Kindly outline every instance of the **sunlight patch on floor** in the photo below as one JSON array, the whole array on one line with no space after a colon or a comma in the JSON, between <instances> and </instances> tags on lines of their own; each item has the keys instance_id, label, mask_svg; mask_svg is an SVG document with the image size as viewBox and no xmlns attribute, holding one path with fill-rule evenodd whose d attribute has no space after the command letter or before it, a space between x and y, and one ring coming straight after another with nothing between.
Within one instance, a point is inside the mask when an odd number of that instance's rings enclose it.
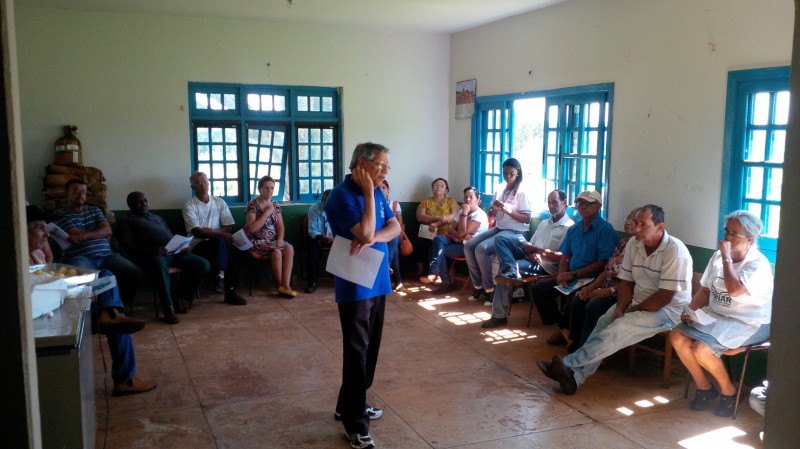
<instances>
[{"instance_id":1,"label":"sunlight patch on floor","mask_svg":"<svg viewBox=\"0 0 800 449\"><path fill-rule=\"evenodd\" d=\"M752 446L743 444L733 441L734 437L740 437L746 435L745 432L733 426L729 426L714 430L689 438L682 440L678 442L680 446L689 449L704 449L708 448L721 449L752 449Z\"/></svg>"},{"instance_id":2,"label":"sunlight patch on floor","mask_svg":"<svg viewBox=\"0 0 800 449\"><path fill-rule=\"evenodd\" d=\"M484 341L494 344L502 344L517 341L521 341L538 337L535 335L529 335L526 331L513 329L501 329L499 330L481 332L485 336Z\"/></svg>"}]
</instances>

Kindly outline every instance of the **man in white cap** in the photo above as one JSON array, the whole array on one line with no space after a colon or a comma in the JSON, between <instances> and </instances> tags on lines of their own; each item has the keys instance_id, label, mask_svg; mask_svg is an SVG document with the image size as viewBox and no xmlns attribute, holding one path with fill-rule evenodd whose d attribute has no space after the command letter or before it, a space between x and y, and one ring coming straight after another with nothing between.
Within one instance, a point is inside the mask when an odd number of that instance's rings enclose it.
<instances>
[{"instance_id":1,"label":"man in white cap","mask_svg":"<svg viewBox=\"0 0 800 449\"><path fill-rule=\"evenodd\" d=\"M553 287L557 285L565 286L576 279L596 277L604 268L608 260L612 255L619 238L611 225L599 215L603 199L597 191L584 191L576 199L574 203L581 220L569 229L559 249L562 256L559 262L559 271L555 279L538 283L532 288L532 297L544 325L556 324L558 329L546 339L548 344L558 345L568 343L560 329L567 329L569 321L569 310L559 310L558 299L562 294ZM563 303L568 305L572 302L568 300Z\"/></svg>"}]
</instances>

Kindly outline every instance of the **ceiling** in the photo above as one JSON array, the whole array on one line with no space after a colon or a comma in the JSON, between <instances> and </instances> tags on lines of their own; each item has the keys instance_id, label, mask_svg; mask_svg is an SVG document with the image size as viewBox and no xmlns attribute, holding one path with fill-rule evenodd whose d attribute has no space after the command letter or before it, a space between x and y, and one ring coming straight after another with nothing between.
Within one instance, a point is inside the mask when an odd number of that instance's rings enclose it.
<instances>
[{"instance_id":1,"label":"ceiling","mask_svg":"<svg viewBox=\"0 0 800 449\"><path fill-rule=\"evenodd\" d=\"M441 33L452 33L534 10L547 7L568 0L15 0L15 6L105 12L153 14L233 19L258 20L287 23L316 24L338 26L371 27L389 30Z\"/></svg>"}]
</instances>

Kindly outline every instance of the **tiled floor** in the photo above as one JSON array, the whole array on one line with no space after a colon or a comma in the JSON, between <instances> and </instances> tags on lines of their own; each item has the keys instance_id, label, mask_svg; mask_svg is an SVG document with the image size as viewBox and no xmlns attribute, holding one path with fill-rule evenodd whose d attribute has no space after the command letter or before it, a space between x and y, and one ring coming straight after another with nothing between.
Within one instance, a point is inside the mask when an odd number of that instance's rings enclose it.
<instances>
[{"instance_id":1,"label":"tiled floor","mask_svg":"<svg viewBox=\"0 0 800 449\"><path fill-rule=\"evenodd\" d=\"M712 411L692 412L683 396L683 375L675 372L670 389L661 389L657 359L640 358L635 376L627 371L623 353L613 357L573 396L566 396L537 370L534 361L565 353L564 347L550 347L541 338L552 331L537 324L526 328L528 304L514 304L509 327L486 333L478 324L489 317L490 309L466 300L467 294L436 298L425 289L414 285L407 294L388 297L385 329L375 384L368 394L369 402L386 410L382 418L372 423L371 432L379 448L423 449L428 448L759 448L763 420L743 403L737 420L716 418ZM221 295L205 294L178 325L170 326L153 319L152 303L142 293L137 316L150 318L146 329L134 335L139 375L158 378L157 390L132 397L104 397L103 361L94 338L98 427L96 448L186 448L190 449L305 448L348 448L341 423L332 418L341 375L341 337L331 281L323 281L315 295L300 293L295 300L280 299L271 291L254 293L245 307L223 305Z\"/></svg>"}]
</instances>

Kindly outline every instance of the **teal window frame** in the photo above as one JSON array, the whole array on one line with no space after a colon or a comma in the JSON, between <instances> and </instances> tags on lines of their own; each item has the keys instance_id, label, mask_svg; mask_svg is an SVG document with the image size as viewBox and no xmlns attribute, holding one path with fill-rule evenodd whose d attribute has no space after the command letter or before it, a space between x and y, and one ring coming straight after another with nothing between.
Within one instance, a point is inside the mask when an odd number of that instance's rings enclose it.
<instances>
[{"instance_id":1,"label":"teal window frame","mask_svg":"<svg viewBox=\"0 0 800 449\"><path fill-rule=\"evenodd\" d=\"M723 155L720 212L722 217L734 210L745 209L757 213L766 226L758 241L759 249L774 264L778 244L777 225L781 204L779 191L776 195L773 189L780 186L784 158L774 159L784 152L779 147L785 145L785 134L788 123L775 123L777 92L789 92L790 67L777 67L732 71L728 75ZM755 94L769 93L768 117L765 124L753 124ZM763 137L763 158L752 159L754 137L757 133ZM753 196L753 182L762 185L757 197ZM724 227L721 219L717 238L723 239ZM760 179L752 178L753 173L761 173Z\"/></svg>"},{"instance_id":2,"label":"teal window frame","mask_svg":"<svg viewBox=\"0 0 800 449\"><path fill-rule=\"evenodd\" d=\"M614 88L613 82L589 85L493 96L477 97L473 118L471 142L471 183L476 186L483 195L483 204L487 204L494 193L494 187L502 181L502 162L514 155L514 138L515 116L513 107L514 101L531 98L545 98L546 104L542 169L541 177L554 189L565 190L570 205L581 191L589 189L598 190L604 197L603 217L607 213L611 148L611 137ZM600 113L600 121L593 126L589 123L586 105L598 101L605 104ZM549 214L546 208L533 211L535 217L546 218ZM588 135L596 135L595 144L589 146ZM559 112L552 117L548 112L553 105ZM544 197L540 206L547 206ZM548 152L548 145L556 150ZM594 169L588 170L591 165Z\"/></svg>"},{"instance_id":3,"label":"teal window frame","mask_svg":"<svg viewBox=\"0 0 800 449\"><path fill-rule=\"evenodd\" d=\"M222 198L231 205L241 205L258 195L256 185L259 177L268 174L277 180L274 198L279 201L318 202L323 191L339 183L342 178L341 89L330 87L263 85L188 82L190 145L190 160L192 171L208 171L212 194Z\"/></svg>"}]
</instances>

